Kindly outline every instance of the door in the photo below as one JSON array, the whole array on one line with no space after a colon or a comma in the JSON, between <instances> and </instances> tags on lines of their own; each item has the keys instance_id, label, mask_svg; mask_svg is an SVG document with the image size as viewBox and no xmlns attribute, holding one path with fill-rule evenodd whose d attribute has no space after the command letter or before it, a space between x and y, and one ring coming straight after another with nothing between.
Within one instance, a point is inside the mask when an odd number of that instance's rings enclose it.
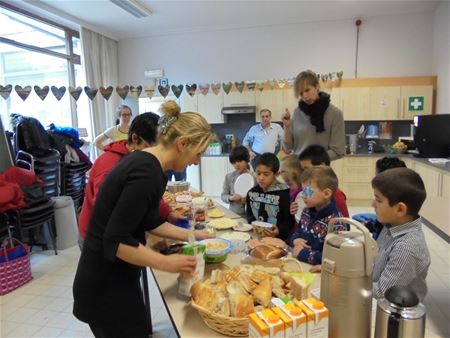
<instances>
[{"instance_id":1,"label":"door","mask_svg":"<svg viewBox=\"0 0 450 338\"><path fill-rule=\"evenodd\" d=\"M284 112L283 103L283 90L279 89L275 89L273 90L267 90L259 91L259 90L255 93L256 99L256 121L260 123L260 113L261 109L269 109L272 114L272 122L281 122L282 118L282 113Z\"/></svg>"},{"instance_id":2,"label":"door","mask_svg":"<svg viewBox=\"0 0 450 338\"><path fill-rule=\"evenodd\" d=\"M400 120L400 107L401 87L370 87L369 115L371 120Z\"/></svg>"},{"instance_id":3,"label":"door","mask_svg":"<svg viewBox=\"0 0 450 338\"><path fill-rule=\"evenodd\" d=\"M433 85L429 85L425 86L401 86L401 95L402 113L401 118L404 120L413 120L415 115L427 115L432 114L433 100Z\"/></svg>"},{"instance_id":4,"label":"door","mask_svg":"<svg viewBox=\"0 0 450 338\"><path fill-rule=\"evenodd\" d=\"M222 91L217 95L210 91L207 95L199 94L198 97L198 111L210 124L219 123L224 123L224 117L222 113L223 103L223 93Z\"/></svg>"}]
</instances>

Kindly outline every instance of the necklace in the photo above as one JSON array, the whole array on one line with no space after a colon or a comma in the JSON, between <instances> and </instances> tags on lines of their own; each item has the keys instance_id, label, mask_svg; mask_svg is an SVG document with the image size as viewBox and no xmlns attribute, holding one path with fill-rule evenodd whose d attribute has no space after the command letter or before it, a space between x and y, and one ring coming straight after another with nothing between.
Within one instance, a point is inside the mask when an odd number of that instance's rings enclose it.
<instances>
[{"instance_id":1,"label":"necklace","mask_svg":"<svg viewBox=\"0 0 450 338\"><path fill-rule=\"evenodd\" d=\"M117 128L120 133L124 134L128 134L128 130L127 132L123 132L120 128L120 126L119 124Z\"/></svg>"}]
</instances>

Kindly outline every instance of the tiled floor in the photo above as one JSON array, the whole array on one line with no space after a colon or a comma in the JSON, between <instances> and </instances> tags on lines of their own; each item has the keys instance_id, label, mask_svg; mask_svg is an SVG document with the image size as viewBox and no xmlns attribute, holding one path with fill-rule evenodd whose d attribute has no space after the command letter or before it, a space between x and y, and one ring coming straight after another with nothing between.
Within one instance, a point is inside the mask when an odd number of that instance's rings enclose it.
<instances>
[{"instance_id":1,"label":"tiled floor","mask_svg":"<svg viewBox=\"0 0 450 338\"><path fill-rule=\"evenodd\" d=\"M89 327L72 316L72 284L80 252L77 246L66 250L61 250L56 257L51 250L32 254L32 268L34 279L26 285L0 298L1 337L92 337ZM424 303L427 309L427 329L443 337L450 337L450 274L450 245L424 226L426 238L431 256L431 265L427 279L429 291ZM162 301L151 274L149 274L153 324L155 333L153 337L176 337L176 333L172 327ZM368 208L350 208L351 214L370 211Z\"/></svg>"}]
</instances>

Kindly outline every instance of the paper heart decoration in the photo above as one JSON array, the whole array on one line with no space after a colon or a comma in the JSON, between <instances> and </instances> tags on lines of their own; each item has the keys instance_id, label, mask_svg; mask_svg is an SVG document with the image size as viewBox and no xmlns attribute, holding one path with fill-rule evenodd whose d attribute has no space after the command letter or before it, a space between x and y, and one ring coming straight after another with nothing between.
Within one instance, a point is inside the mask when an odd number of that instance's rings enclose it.
<instances>
[{"instance_id":1,"label":"paper heart decoration","mask_svg":"<svg viewBox=\"0 0 450 338\"><path fill-rule=\"evenodd\" d=\"M12 90L12 85L9 84L5 86L0 85L0 94L3 98L3 99L7 100L10 95L10 94Z\"/></svg>"},{"instance_id":2,"label":"paper heart decoration","mask_svg":"<svg viewBox=\"0 0 450 338\"><path fill-rule=\"evenodd\" d=\"M224 92L228 95L231 89L232 85L232 83L230 82L226 83L222 83L222 85Z\"/></svg>"},{"instance_id":3,"label":"paper heart decoration","mask_svg":"<svg viewBox=\"0 0 450 338\"><path fill-rule=\"evenodd\" d=\"M277 86L277 81L275 80L271 80L267 81L267 82L269 86L272 90L276 88Z\"/></svg>"},{"instance_id":4,"label":"paper heart decoration","mask_svg":"<svg viewBox=\"0 0 450 338\"><path fill-rule=\"evenodd\" d=\"M247 81L246 84L249 91L250 89L250 91L255 89L256 85L256 82L254 81Z\"/></svg>"},{"instance_id":5,"label":"paper heart decoration","mask_svg":"<svg viewBox=\"0 0 450 338\"><path fill-rule=\"evenodd\" d=\"M211 88L213 92L217 95L218 95L220 91L221 85L220 83L213 83L212 85L211 83Z\"/></svg>"},{"instance_id":6,"label":"paper heart decoration","mask_svg":"<svg viewBox=\"0 0 450 338\"><path fill-rule=\"evenodd\" d=\"M151 87L147 87L143 90L145 90L145 92L149 99L151 99L153 96L155 89L153 87L149 88Z\"/></svg>"},{"instance_id":7,"label":"paper heart decoration","mask_svg":"<svg viewBox=\"0 0 450 338\"><path fill-rule=\"evenodd\" d=\"M197 88L197 85L195 84L186 84L185 86L187 91L190 96L194 96L196 92Z\"/></svg>"},{"instance_id":8,"label":"paper heart decoration","mask_svg":"<svg viewBox=\"0 0 450 338\"><path fill-rule=\"evenodd\" d=\"M261 82L256 84L256 88L261 92L264 90L265 84L264 82Z\"/></svg>"},{"instance_id":9,"label":"paper heart decoration","mask_svg":"<svg viewBox=\"0 0 450 338\"><path fill-rule=\"evenodd\" d=\"M158 85L158 90L159 92L164 98L167 97L168 94L170 90L170 88L168 84L165 86Z\"/></svg>"},{"instance_id":10,"label":"paper heart decoration","mask_svg":"<svg viewBox=\"0 0 450 338\"><path fill-rule=\"evenodd\" d=\"M62 100L61 99L64 95L66 91L66 87L64 86L59 87L59 88L55 86L51 86L51 90L53 94L58 101Z\"/></svg>"},{"instance_id":11,"label":"paper heart decoration","mask_svg":"<svg viewBox=\"0 0 450 338\"><path fill-rule=\"evenodd\" d=\"M201 93L205 96L208 94L210 86L209 84L199 84L199 89ZM219 85L219 89L220 91L220 87Z\"/></svg>"},{"instance_id":12,"label":"paper heart decoration","mask_svg":"<svg viewBox=\"0 0 450 338\"><path fill-rule=\"evenodd\" d=\"M132 96L136 99L138 99L140 96L142 92L142 86L140 85L136 86L130 86L130 91Z\"/></svg>"},{"instance_id":13,"label":"paper heart decoration","mask_svg":"<svg viewBox=\"0 0 450 338\"><path fill-rule=\"evenodd\" d=\"M177 85L179 86L173 85L171 87L172 91L177 98L179 98L182 92L184 87L182 86L184 85Z\"/></svg>"},{"instance_id":14,"label":"paper heart decoration","mask_svg":"<svg viewBox=\"0 0 450 338\"><path fill-rule=\"evenodd\" d=\"M36 85L34 86L34 90L38 97L43 101L44 101L47 96L49 92L49 87L47 86L42 87L42 88Z\"/></svg>"},{"instance_id":15,"label":"paper heart decoration","mask_svg":"<svg viewBox=\"0 0 450 338\"><path fill-rule=\"evenodd\" d=\"M245 82L243 81L239 82L235 82L235 86L240 93L242 93L245 86Z\"/></svg>"},{"instance_id":16,"label":"paper heart decoration","mask_svg":"<svg viewBox=\"0 0 450 338\"><path fill-rule=\"evenodd\" d=\"M103 97L105 100L109 100L109 99L111 96L114 88L111 86L109 86L106 88L102 86L99 89L100 93Z\"/></svg>"},{"instance_id":17,"label":"paper heart decoration","mask_svg":"<svg viewBox=\"0 0 450 338\"><path fill-rule=\"evenodd\" d=\"M31 86L21 87L20 85L16 85L14 88L16 92L23 101L25 101L31 92L32 89Z\"/></svg>"},{"instance_id":18,"label":"paper heart decoration","mask_svg":"<svg viewBox=\"0 0 450 338\"><path fill-rule=\"evenodd\" d=\"M284 80L279 80L277 81L278 87L279 89L283 89L285 87L286 83L286 81Z\"/></svg>"},{"instance_id":19,"label":"paper heart decoration","mask_svg":"<svg viewBox=\"0 0 450 338\"><path fill-rule=\"evenodd\" d=\"M127 85L122 87L118 86L116 87L116 91L120 97L121 97L124 101L127 96L129 91L129 86Z\"/></svg>"},{"instance_id":20,"label":"paper heart decoration","mask_svg":"<svg viewBox=\"0 0 450 338\"><path fill-rule=\"evenodd\" d=\"M80 96L83 89L80 87L72 87L70 86L68 90L70 94L75 100L76 101L78 100Z\"/></svg>"},{"instance_id":21,"label":"paper heart decoration","mask_svg":"<svg viewBox=\"0 0 450 338\"><path fill-rule=\"evenodd\" d=\"M292 87L293 87L295 80L295 78L290 78L287 80L287 84Z\"/></svg>"},{"instance_id":22,"label":"paper heart decoration","mask_svg":"<svg viewBox=\"0 0 450 338\"><path fill-rule=\"evenodd\" d=\"M90 100L93 100L97 94L98 90L98 89L94 87L95 88L91 88L87 86L86 87L85 85L84 90L86 94Z\"/></svg>"}]
</instances>

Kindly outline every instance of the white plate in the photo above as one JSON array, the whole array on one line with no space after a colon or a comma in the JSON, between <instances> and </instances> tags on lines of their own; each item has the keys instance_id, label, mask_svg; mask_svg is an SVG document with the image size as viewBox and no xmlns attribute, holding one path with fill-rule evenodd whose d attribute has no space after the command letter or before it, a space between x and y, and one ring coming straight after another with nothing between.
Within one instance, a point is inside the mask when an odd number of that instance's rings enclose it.
<instances>
[{"instance_id":1,"label":"white plate","mask_svg":"<svg viewBox=\"0 0 450 338\"><path fill-rule=\"evenodd\" d=\"M234 190L236 194L240 195L245 197L250 189L253 188L254 184L254 179L252 175L248 173L244 173L237 177L237 178L234 184Z\"/></svg>"},{"instance_id":2,"label":"white plate","mask_svg":"<svg viewBox=\"0 0 450 338\"><path fill-rule=\"evenodd\" d=\"M233 228L234 226L238 225L237 221L229 218L223 217L224 218L220 218L212 219L213 220L209 221L209 225L214 228L220 230Z\"/></svg>"},{"instance_id":3,"label":"white plate","mask_svg":"<svg viewBox=\"0 0 450 338\"><path fill-rule=\"evenodd\" d=\"M232 232L228 232L221 235L220 238L226 239L232 241L237 240L241 240L245 242L249 240L251 238L249 234L244 232L239 232L236 231Z\"/></svg>"},{"instance_id":4,"label":"white plate","mask_svg":"<svg viewBox=\"0 0 450 338\"><path fill-rule=\"evenodd\" d=\"M234 230L237 231L245 232L250 231L253 229L253 226L249 224L243 224L233 227Z\"/></svg>"}]
</instances>

